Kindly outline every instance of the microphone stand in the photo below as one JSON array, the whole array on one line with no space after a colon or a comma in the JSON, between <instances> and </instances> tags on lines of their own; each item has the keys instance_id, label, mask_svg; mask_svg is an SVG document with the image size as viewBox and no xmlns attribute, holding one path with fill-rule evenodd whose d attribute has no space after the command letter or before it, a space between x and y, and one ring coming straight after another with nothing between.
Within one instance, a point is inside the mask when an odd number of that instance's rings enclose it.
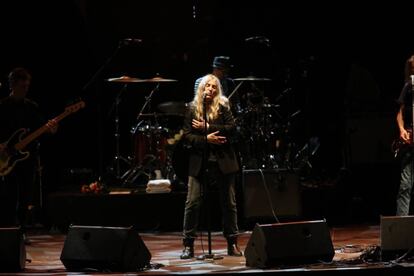
<instances>
[{"instance_id":1,"label":"microphone stand","mask_svg":"<svg viewBox=\"0 0 414 276\"><path fill-rule=\"evenodd\" d=\"M410 75L411 85L412 101L412 115L411 113L412 119L411 135L410 139L412 140L409 142L413 143L414 141L414 75Z\"/></svg>"},{"instance_id":2,"label":"microphone stand","mask_svg":"<svg viewBox=\"0 0 414 276\"><path fill-rule=\"evenodd\" d=\"M221 256L217 256L212 253L211 228L210 204L210 195L208 189L208 159L209 155L207 133L208 129L207 128L207 106L205 98L205 94L204 93L203 102L203 110L204 110L203 114L204 124L204 143L203 158L202 162L203 166L203 177L201 185L202 185L201 190L203 201L204 206L206 206L205 211L206 211L207 221L208 245L208 254L202 255L197 257L197 259L202 260L207 259L211 259L215 260L224 258Z\"/></svg>"},{"instance_id":3,"label":"microphone stand","mask_svg":"<svg viewBox=\"0 0 414 276\"><path fill-rule=\"evenodd\" d=\"M410 143L414 143L414 75L410 75L411 85L411 94L412 100L411 98L412 104L411 102L412 106L411 114L412 118L411 125ZM414 172L414 164L412 161L411 163L411 178L413 178ZM411 151L413 151L413 149L411 146ZM413 179L410 180L413 181Z\"/></svg>"}]
</instances>

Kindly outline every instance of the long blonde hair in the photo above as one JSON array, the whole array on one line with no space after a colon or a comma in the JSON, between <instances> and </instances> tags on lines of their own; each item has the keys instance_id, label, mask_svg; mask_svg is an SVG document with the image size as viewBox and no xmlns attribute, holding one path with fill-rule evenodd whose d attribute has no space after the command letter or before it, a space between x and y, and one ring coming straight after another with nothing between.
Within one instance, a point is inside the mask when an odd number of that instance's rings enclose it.
<instances>
[{"instance_id":1,"label":"long blonde hair","mask_svg":"<svg viewBox=\"0 0 414 276\"><path fill-rule=\"evenodd\" d=\"M209 121L213 120L217 118L219 114L218 115L220 104L229 109L229 103L228 99L224 96L221 84L219 79L215 75L211 74L206 74L201 80L195 93L192 103L195 108L195 115L198 120L203 119L203 94L206 85L208 81L212 80L216 83L217 89L217 93L212 102L208 107L207 114L207 120Z\"/></svg>"}]
</instances>

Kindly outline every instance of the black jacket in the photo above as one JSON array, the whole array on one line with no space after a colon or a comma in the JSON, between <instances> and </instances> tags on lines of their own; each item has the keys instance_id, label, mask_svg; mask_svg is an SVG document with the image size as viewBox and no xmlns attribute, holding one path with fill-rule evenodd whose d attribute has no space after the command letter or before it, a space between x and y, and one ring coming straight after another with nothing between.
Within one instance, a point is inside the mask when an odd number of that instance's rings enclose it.
<instances>
[{"instance_id":1,"label":"black jacket","mask_svg":"<svg viewBox=\"0 0 414 276\"><path fill-rule=\"evenodd\" d=\"M239 168L235 152L232 145L232 141L234 136L235 126L234 117L229 109L221 105L219 109L219 114L218 118L211 122L209 122L208 134L220 130L219 135L225 136L227 139L227 143L220 145L207 144L209 153L213 153L217 160L220 170L225 174L237 172ZM186 113L184 124L184 138L186 143L189 148L189 160L188 175L197 177L199 175L202 168L203 157L205 146L205 135L204 131L198 130L192 128L192 119L195 118L195 108L191 104Z\"/></svg>"}]
</instances>

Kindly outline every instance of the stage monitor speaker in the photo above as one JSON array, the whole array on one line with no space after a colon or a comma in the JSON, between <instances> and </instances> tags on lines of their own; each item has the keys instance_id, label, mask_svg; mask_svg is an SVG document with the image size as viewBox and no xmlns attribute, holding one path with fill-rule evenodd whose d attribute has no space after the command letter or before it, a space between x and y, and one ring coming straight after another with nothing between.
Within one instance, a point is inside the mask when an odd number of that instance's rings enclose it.
<instances>
[{"instance_id":1,"label":"stage monitor speaker","mask_svg":"<svg viewBox=\"0 0 414 276\"><path fill-rule=\"evenodd\" d=\"M14 227L8 228L0 228L0 272L14 272L21 271L25 269L26 259L26 250L25 246L23 233L20 228Z\"/></svg>"},{"instance_id":2,"label":"stage monitor speaker","mask_svg":"<svg viewBox=\"0 0 414 276\"><path fill-rule=\"evenodd\" d=\"M119 227L87 226L71 225L68 231L61 254L60 258L65 267L69 271L83 271L87 270L110 271L134 271L141 270L150 263L151 257L150 253L137 231L131 228Z\"/></svg>"},{"instance_id":3,"label":"stage monitor speaker","mask_svg":"<svg viewBox=\"0 0 414 276\"><path fill-rule=\"evenodd\" d=\"M410 251L414 249L414 216L381 216L380 223L380 239L381 255L382 259L392 259L397 258Z\"/></svg>"},{"instance_id":4,"label":"stage monitor speaker","mask_svg":"<svg viewBox=\"0 0 414 276\"><path fill-rule=\"evenodd\" d=\"M325 221L321 220L309 221L261 225L256 224L245 250L246 265L250 267L257 267L261 268L272 267L280 265L293 265L306 264L320 262L331 262L334 255L334 251L328 227Z\"/></svg>"},{"instance_id":5,"label":"stage monitor speaker","mask_svg":"<svg viewBox=\"0 0 414 276\"><path fill-rule=\"evenodd\" d=\"M301 201L298 175L291 171L285 169L265 170L258 170L244 170L242 179L244 200L244 216L247 221L264 222L274 221L272 209L277 217L297 217L301 215Z\"/></svg>"}]
</instances>

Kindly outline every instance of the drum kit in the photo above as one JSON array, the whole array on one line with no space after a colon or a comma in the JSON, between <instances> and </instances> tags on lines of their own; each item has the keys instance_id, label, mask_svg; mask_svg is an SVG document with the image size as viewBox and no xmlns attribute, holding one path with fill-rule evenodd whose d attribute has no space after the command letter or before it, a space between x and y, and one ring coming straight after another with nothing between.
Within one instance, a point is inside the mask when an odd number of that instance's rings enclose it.
<instances>
[{"instance_id":1,"label":"drum kit","mask_svg":"<svg viewBox=\"0 0 414 276\"><path fill-rule=\"evenodd\" d=\"M115 104L115 161L115 170L116 177L123 186L131 187L147 183L148 179L161 176L172 181L186 182L186 156L182 152L184 146L182 142L184 116L187 106L184 102L163 102L157 106L159 112L145 112L150 103L153 93L159 89L160 83L176 82L177 80L163 78L159 76L149 79L143 79L125 76L114 78L108 78L107 82L122 84L126 86L133 83L155 83L155 87L150 93L137 116L137 124L132 127L130 132L133 143L133 152L129 169L121 174L119 162L122 158L119 151L119 118L117 114L117 104ZM280 124L281 116L278 111L279 105L270 103L264 95L263 91L254 86L255 83L262 83L272 81L268 78L245 77L233 79L238 84L228 97L233 105L232 97L237 94L238 101L234 105L233 111L237 130L236 149L239 154L239 160L243 169L271 169L283 166L285 150L282 150L283 140L286 135L286 130ZM250 89L240 92L243 83L250 83Z\"/></svg>"},{"instance_id":2,"label":"drum kit","mask_svg":"<svg viewBox=\"0 0 414 276\"><path fill-rule=\"evenodd\" d=\"M185 104L180 102L166 102L158 105L159 113L155 112L148 112L147 110L150 105L154 93L159 90L161 83L169 83L178 81L174 79L169 79L158 76L148 79L144 79L127 76L106 79L107 82L123 84L123 87L116 98L115 105L115 128L115 149L114 164L110 171L113 171L115 179L124 186L132 186L140 182L147 183L148 179L153 177L157 173L157 177L164 176L167 178L173 178L175 174L172 167L172 154L170 154L170 145L175 143L178 138L183 121L185 108ZM119 122L118 107L119 99L128 85L137 83L153 83L155 86L148 95L136 118L137 123L131 128L130 132L132 137L133 149L132 157L126 159L120 155L120 143ZM126 172L121 172L121 166L120 161L125 161L129 167Z\"/></svg>"}]
</instances>

